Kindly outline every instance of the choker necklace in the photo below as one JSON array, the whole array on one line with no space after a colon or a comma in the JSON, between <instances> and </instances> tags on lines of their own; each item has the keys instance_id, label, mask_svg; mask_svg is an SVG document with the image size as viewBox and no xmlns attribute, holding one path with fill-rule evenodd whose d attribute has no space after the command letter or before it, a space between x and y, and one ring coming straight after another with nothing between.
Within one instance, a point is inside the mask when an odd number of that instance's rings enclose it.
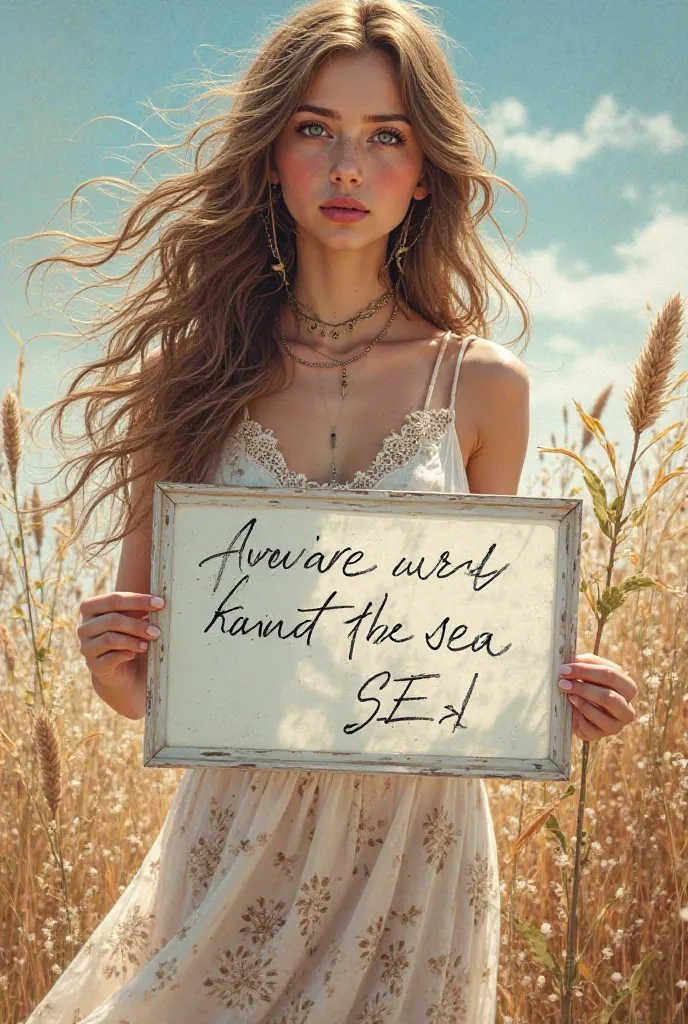
<instances>
[{"instance_id":1,"label":"choker necklace","mask_svg":"<svg viewBox=\"0 0 688 1024\"><path fill-rule=\"evenodd\" d=\"M335 359L329 362L314 362L305 360L299 357L292 351L283 333L277 316L275 321L282 344L289 356L295 361L305 366L319 368L328 368L339 367L341 371L341 387L342 401L346 396L346 390L348 385L346 365L361 358L366 355L381 338L386 334L394 319L398 310L398 306L395 301L390 318L387 324L380 334L358 355L341 360ZM337 469L334 454L337 444L337 435L336 430L341 414L341 408L335 424L330 423L329 444L332 454L330 485L337 485L336 475Z\"/></svg>"},{"instance_id":2,"label":"choker necklace","mask_svg":"<svg viewBox=\"0 0 688 1024\"><path fill-rule=\"evenodd\" d=\"M325 327L333 327L331 335L335 340L339 338L340 332L336 328L344 326L347 332L352 332L357 322L369 318L379 309L386 305L394 295L394 289L390 289L379 298L373 301L365 308L346 321L332 324L319 318L314 311L300 302L292 293L288 291L288 301L298 323L303 322L307 323L309 332L315 333L320 325L320 335L325 336Z\"/></svg>"}]
</instances>

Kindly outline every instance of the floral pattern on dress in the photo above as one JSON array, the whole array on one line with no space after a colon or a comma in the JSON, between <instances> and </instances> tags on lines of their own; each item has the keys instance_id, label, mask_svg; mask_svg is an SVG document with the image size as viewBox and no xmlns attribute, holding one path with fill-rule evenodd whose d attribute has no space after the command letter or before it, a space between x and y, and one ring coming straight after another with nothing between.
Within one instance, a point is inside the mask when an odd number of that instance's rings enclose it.
<instances>
[{"instance_id":1,"label":"floral pattern on dress","mask_svg":"<svg viewBox=\"0 0 688 1024\"><path fill-rule=\"evenodd\" d=\"M261 946L267 945L287 921L284 915L285 901L276 901L271 897L268 901L262 896L258 896L254 904L247 906L246 911L241 916L242 920L248 922L238 930L253 944Z\"/></svg>"},{"instance_id":2,"label":"floral pattern on dress","mask_svg":"<svg viewBox=\"0 0 688 1024\"><path fill-rule=\"evenodd\" d=\"M378 992L372 999L366 1000L362 1011L356 1017L357 1024L384 1024L389 1018L392 1012L391 1007L385 998Z\"/></svg>"},{"instance_id":3,"label":"floral pattern on dress","mask_svg":"<svg viewBox=\"0 0 688 1024\"><path fill-rule=\"evenodd\" d=\"M329 877L320 877L314 873L309 882L304 883L299 887L300 897L295 904L300 920L300 934L306 938L306 946L312 948L311 942L321 918L327 911L332 894Z\"/></svg>"},{"instance_id":4,"label":"floral pattern on dress","mask_svg":"<svg viewBox=\"0 0 688 1024\"><path fill-rule=\"evenodd\" d=\"M311 1009L316 1005L313 1000L305 997L303 990L290 1002L287 1011L278 1018L272 1018L269 1024L307 1024Z\"/></svg>"},{"instance_id":5,"label":"floral pattern on dress","mask_svg":"<svg viewBox=\"0 0 688 1024\"><path fill-rule=\"evenodd\" d=\"M486 856L476 853L475 859L468 867L469 879L467 885L467 891L470 895L469 906L474 907L474 924L478 924L484 919L489 903L489 899L492 886L492 869Z\"/></svg>"},{"instance_id":6,"label":"floral pattern on dress","mask_svg":"<svg viewBox=\"0 0 688 1024\"><path fill-rule=\"evenodd\" d=\"M192 845L189 854L189 870L192 881L194 907L199 901L200 897L206 892L221 859L229 829L229 824L233 814L228 808L219 811L217 797L211 797L206 828Z\"/></svg>"},{"instance_id":7,"label":"floral pattern on dress","mask_svg":"<svg viewBox=\"0 0 688 1024\"><path fill-rule=\"evenodd\" d=\"M111 940L103 945L109 953L109 960L102 968L102 973L105 978L114 978L126 977L130 965L140 967L141 959L148 947L151 927L155 917L152 913L146 914L142 913L140 905L136 905L130 915L116 925Z\"/></svg>"},{"instance_id":8,"label":"floral pattern on dress","mask_svg":"<svg viewBox=\"0 0 688 1024\"><path fill-rule=\"evenodd\" d=\"M435 865L437 874L443 869L448 856L458 838L462 833L455 825L444 807L434 807L432 812L427 814L423 825L424 835L423 844L426 848L427 855L426 862Z\"/></svg>"},{"instance_id":9,"label":"floral pattern on dress","mask_svg":"<svg viewBox=\"0 0 688 1024\"><path fill-rule=\"evenodd\" d=\"M390 994L399 997L402 993L404 975L411 963L410 958L415 950L407 948L404 939L392 943L381 955L380 959L385 966L381 976L381 984L388 986Z\"/></svg>"},{"instance_id":10,"label":"floral pattern on dress","mask_svg":"<svg viewBox=\"0 0 688 1024\"><path fill-rule=\"evenodd\" d=\"M360 950L359 957L359 965L363 970L371 963L374 958L381 940L385 932L389 930L385 925L383 916L380 916L367 926L363 935L357 937Z\"/></svg>"},{"instance_id":11,"label":"floral pattern on dress","mask_svg":"<svg viewBox=\"0 0 688 1024\"><path fill-rule=\"evenodd\" d=\"M228 950L216 958L219 976L207 977L202 984L209 989L207 994L219 1000L228 1009L238 1009L245 1010L252 1007L259 1001L269 1002L276 985L277 970L272 965L272 957L264 957L260 951L254 952L241 945L234 951Z\"/></svg>"},{"instance_id":12,"label":"floral pattern on dress","mask_svg":"<svg viewBox=\"0 0 688 1024\"><path fill-rule=\"evenodd\" d=\"M284 852L280 851L276 855L274 861L274 866L282 871L289 882L293 879L295 865L298 863L299 858L298 853L288 857Z\"/></svg>"},{"instance_id":13,"label":"floral pattern on dress","mask_svg":"<svg viewBox=\"0 0 688 1024\"><path fill-rule=\"evenodd\" d=\"M444 954L437 958L429 958L428 965L432 972L439 975L444 974L444 985L440 1001L429 1006L426 1012L426 1017L431 1024L467 1024L467 1007L464 993L467 982L467 970L461 967L462 956L458 955L451 960L448 955Z\"/></svg>"}]
</instances>

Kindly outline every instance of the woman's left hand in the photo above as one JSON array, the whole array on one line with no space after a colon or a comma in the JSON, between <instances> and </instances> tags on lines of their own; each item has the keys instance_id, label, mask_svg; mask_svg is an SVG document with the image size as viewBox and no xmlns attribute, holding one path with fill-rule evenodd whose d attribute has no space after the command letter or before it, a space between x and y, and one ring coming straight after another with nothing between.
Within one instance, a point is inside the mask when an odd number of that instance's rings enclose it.
<instances>
[{"instance_id":1,"label":"woman's left hand","mask_svg":"<svg viewBox=\"0 0 688 1024\"><path fill-rule=\"evenodd\" d=\"M624 726L635 720L637 714L631 703L638 691L637 684L620 666L610 660L591 653L577 654L569 664L570 672L563 672L564 666L560 667L559 687L566 693L573 707L573 734L584 740L591 741L619 733Z\"/></svg>"}]
</instances>

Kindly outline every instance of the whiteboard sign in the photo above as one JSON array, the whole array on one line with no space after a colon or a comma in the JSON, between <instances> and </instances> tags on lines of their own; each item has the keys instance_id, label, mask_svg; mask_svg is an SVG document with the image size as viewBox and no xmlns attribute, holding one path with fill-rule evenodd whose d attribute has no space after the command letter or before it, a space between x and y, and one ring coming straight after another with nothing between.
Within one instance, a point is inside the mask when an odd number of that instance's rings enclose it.
<instances>
[{"instance_id":1,"label":"whiteboard sign","mask_svg":"<svg viewBox=\"0 0 688 1024\"><path fill-rule=\"evenodd\" d=\"M570 773L571 707L558 686L558 666L575 655L582 501L577 499L410 492L255 488L157 481L155 488L151 588L166 599L165 609L151 616L163 632L149 653L144 763L150 765L225 766L453 774L566 780Z\"/></svg>"}]
</instances>

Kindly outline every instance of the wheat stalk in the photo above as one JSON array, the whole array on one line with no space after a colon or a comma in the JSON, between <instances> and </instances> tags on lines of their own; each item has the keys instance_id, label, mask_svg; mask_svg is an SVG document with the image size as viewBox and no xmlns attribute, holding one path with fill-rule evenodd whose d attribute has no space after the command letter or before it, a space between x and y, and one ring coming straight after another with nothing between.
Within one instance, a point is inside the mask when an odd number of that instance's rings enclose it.
<instances>
[{"instance_id":1,"label":"wheat stalk","mask_svg":"<svg viewBox=\"0 0 688 1024\"><path fill-rule=\"evenodd\" d=\"M633 383L625 395L628 418L635 433L639 434L651 427L658 419L664 407L666 394L670 384L669 378L678 357L681 345L683 306L681 296L679 292L667 301L657 315L648 333L646 341L633 368Z\"/></svg>"},{"instance_id":2,"label":"wheat stalk","mask_svg":"<svg viewBox=\"0 0 688 1024\"><path fill-rule=\"evenodd\" d=\"M33 726L33 738L35 747L39 757L41 774L42 789L53 818L55 818L61 795L61 768L59 736L52 720L43 708L35 716Z\"/></svg>"},{"instance_id":3,"label":"wheat stalk","mask_svg":"<svg viewBox=\"0 0 688 1024\"><path fill-rule=\"evenodd\" d=\"M31 497L31 506L32 512L31 521L34 531L36 545L38 554L40 555L44 537L44 521L38 489L36 485L34 485Z\"/></svg>"},{"instance_id":4,"label":"wheat stalk","mask_svg":"<svg viewBox=\"0 0 688 1024\"><path fill-rule=\"evenodd\" d=\"M0 623L0 639L4 650L4 654L8 671L13 676L16 666L16 661L11 640L5 623Z\"/></svg>"},{"instance_id":5,"label":"wheat stalk","mask_svg":"<svg viewBox=\"0 0 688 1024\"><path fill-rule=\"evenodd\" d=\"M2 407L3 447L9 470L13 490L16 492L17 476L21 452L20 429L20 416L18 398L11 389L7 388Z\"/></svg>"}]
</instances>

